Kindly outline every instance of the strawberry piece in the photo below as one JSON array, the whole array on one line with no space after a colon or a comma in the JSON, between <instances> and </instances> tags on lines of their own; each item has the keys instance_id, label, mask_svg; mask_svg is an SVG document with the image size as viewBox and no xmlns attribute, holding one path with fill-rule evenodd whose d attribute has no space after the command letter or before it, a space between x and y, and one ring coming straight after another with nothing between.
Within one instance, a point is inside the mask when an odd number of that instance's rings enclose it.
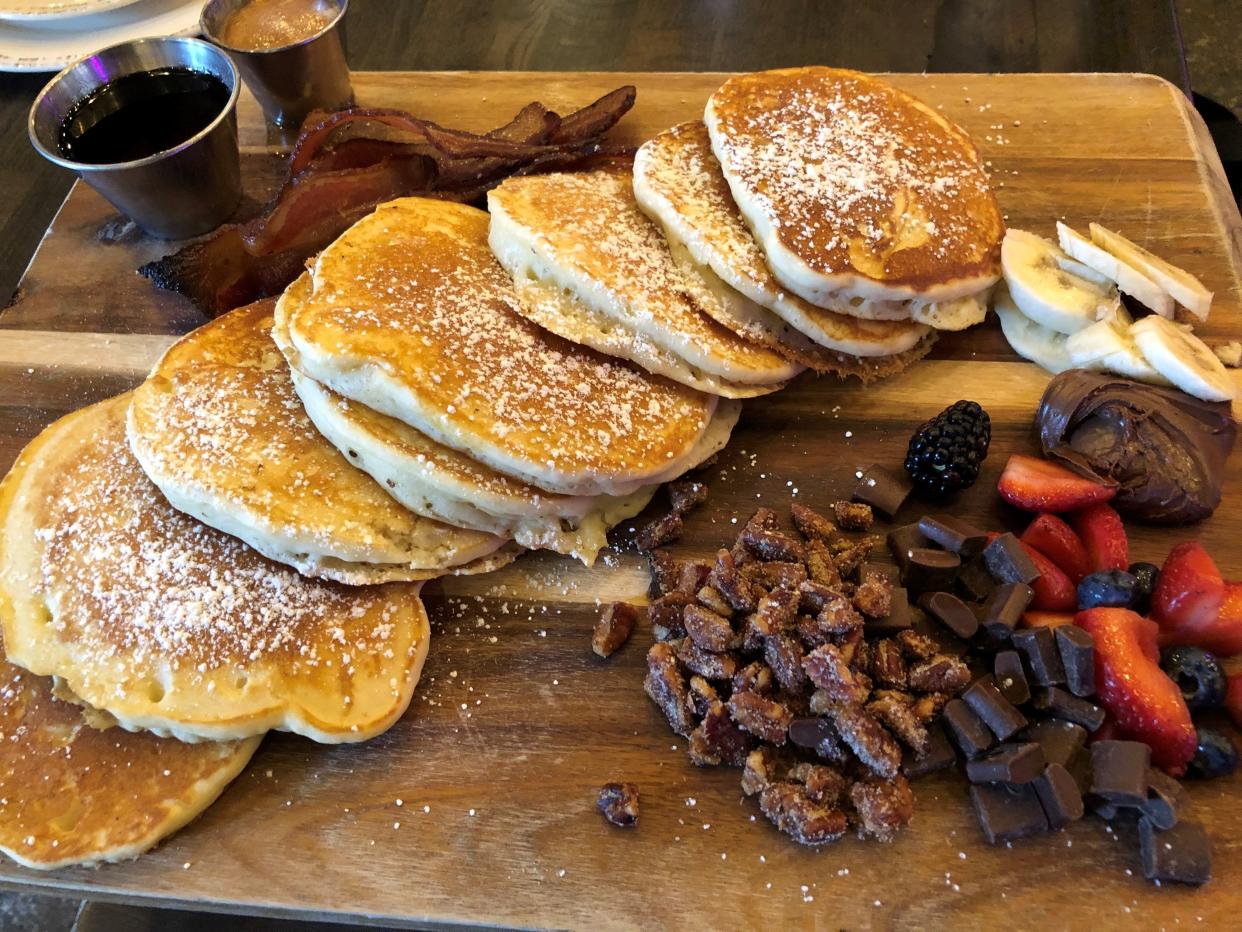
<instances>
[{"instance_id":1,"label":"strawberry piece","mask_svg":"<svg viewBox=\"0 0 1242 932\"><path fill-rule=\"evenodd\" d=\"M1039 611L1072 612L1077 609L1077 597L1075 585L1049 558L1033 547L1020 541L1024 550L1034 563L1041 575L1030 583L1034 594L1031 603L1032 608Z\"/></svg>"},{"instance_id":2,"label":"strawberry piece","mask_svg":"<svg viewBox=\"0 0 1242 932\"><path fill-rule=\"evenodd\" d=\"M1156 641L1157 625L1125 608L1097 608L1077 613L1074 622L1093 635L1097 697L1116 720L1117 730L1123 737L1144 742L1152 748L1152 763L1176 778L1182 776L1196 749L1197 734L1179 687L1159 667Z\"/></svg>"},{"instance_id":3,"label":"strawberry piece","mask_svg":"<svg viewBox=\"0 0 1242 932\"><path fill-rule=\"evenodd\" d=\"M1101 572L1113 570L1126 570L1129 565L1128 541L1122 520L1118 513L1107 504L1096 504L1070 514L1070 522L1082 542L1088 557L1092 572Z\"/></svg>"},{"instance_id":4,"label":"strawberry piece","mask_svg":"<svg viewBox=\"0 0 1242 932\"><path fill-rule=\"evenodd\" d=\"M1041 552L1060 568L1075 586L1087 575L1092 572L1091 563L1082 541L1069 525L1055 515L1042 513L1034 519L1020 538L1022 542Z\"/></svg>"},{"instance_id":5,"label":"strawberry piece","mask_svg":"<svg viewBox=\"0 0 1242 932\"><path fill-rule=\"evenodd\" d=\"M1038 512L1064 512L1113 498L1117 490L1115 486L1109 486L1083 477L1055 463L1035 457L1020 455L1011 455L998 482L998 492L1009 503L1024 510Z\"/></svg>"},{"instance_id":6,"label":"strawberry piece","mask_svg":"<svg viewBox=\"0 0 1242 932\"><path fill-rule=\"evenodd\" d=\"M1213 637L1213 629L1220 619L1226 585L1215 563L1199 542L1188 542L1175 546L1167 557L1152 594L1151 613L1160 626L1161 641L1166 645L1185 644L1208 647L1201 639ZM1235 606L1230 612L1236 616L1237 611Z\"/></svg>"},{"instance_id":7,"label":"strawberry piece","mask_svg":"<svg viewBox=\"0 0 1242 932\"><path fill-rule=\"evenodd\" d=\"M1242 730L1242 669L1235 672L1227 672L1227 689L1224 704L1225 710L1236 727Z\"/></svg>"},{"instance_id":8,"label":"strawberry piece","mask_svg":"<svg viewBox=\"0 0 1242 932\"><path fill-rule=\"evenodd\" d=\"M1028 611L1022 613L1020 627L1032 628L1037 627L1047 627L1054 628L1061 625L1073 623L1075 617L1073 612L1051 611Z\"/></svg>"},{"instance_id":9,"label":"strawberry piece","mask_svg":"<svg viewBox=\"0 0 1242 932\"><path fill-rule=\"evenodd\" d=\"M1184 629L1179 628L1161 629L1161 646L1192 645L1214 652L1222 658L1242 654L1242 583L1229 582L1224 584L1224 592L1220 608L1213 620L1199 626L1191 626Z\"/></svg>"}]
</instances>

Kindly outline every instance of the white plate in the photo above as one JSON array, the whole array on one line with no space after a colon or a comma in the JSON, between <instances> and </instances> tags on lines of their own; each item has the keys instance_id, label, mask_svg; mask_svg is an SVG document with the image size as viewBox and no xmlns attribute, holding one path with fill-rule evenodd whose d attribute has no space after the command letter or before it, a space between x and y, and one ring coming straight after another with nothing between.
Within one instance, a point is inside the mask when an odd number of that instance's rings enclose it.
<instances>
[{"instance_id":1,"label":"white plate","mask_svg":"<svg viewBox=\"0 0 1242 932\"><path fill-rule=\"evenodd\" d=\"M197 34L203 0L141 0L108 12L41 23L0 21L0 71L17 72L57 71L99 49L141 37Z\"/></svg>"},{"instance_id":2,"label":"white plate","mask_svg":"<svg viewBox=\"0 0 1242 932\"><path fill-rule=\"evenodd\" d=\"M132 4L138 0L0 0L0 20L41 22L51 20L88 15Z\"/></svg>"}]
</instances>

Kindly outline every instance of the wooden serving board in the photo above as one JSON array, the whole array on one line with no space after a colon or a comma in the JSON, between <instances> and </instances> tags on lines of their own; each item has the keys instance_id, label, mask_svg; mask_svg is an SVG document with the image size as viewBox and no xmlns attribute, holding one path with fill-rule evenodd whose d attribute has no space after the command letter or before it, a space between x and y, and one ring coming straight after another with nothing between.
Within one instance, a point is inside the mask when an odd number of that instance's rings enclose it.
<instances>
[{"instance_id":1,"label":"wooden serving board","mask_svg":"<svg viewBox=\"0 0 1242 932\"><path fill-rule=\"evenodd\" d=\"M130 864L43 874L0 864L0 884L94 897L251 913L426 925L473 923L563 927L1106 927L1134 921L1145 927L1232 923L1242 905L1234 880L1242 866L1242 777L1191 786L1194 806L1216 841L1215 880L1202 890L1155 888L1139 877L1134 833L1089 819L1061 833L995 849L981 841L960 776L943 774L918 781L915 824L890 846L849 839L815 852L775 832L740 793L738 770L695 768L641 689L648 629L606 663L591 655L588 636L602 601L643 598L646 570L627 542L633 522L616 535L620 546L589 571L564 560L529 554L503 572L427 586L435 637L423 681L408 715L388 734L363 746L326 748L286 734L270 736L246 772L204 816L152 853ZM1079 227L1100 219L1198 275L1218 296L1206 336L1239 335L1242 226L1206 132L1178 90L1162 80L1142 75L899 75L891 80L937 105L972 132L984 154L1010 225L1049 234L1057 217ZM776 396L749 402L734 439L709 476L712 501L691 519L680 552L706 555L737 532L730 518L796 500L820 507L849 494L856 470L875 462L898 465L915 424L961 397L977 399L991 412L995 437L983 477L961 504L962 514L988 526L1020 526L1021 516L995 507L994 480L1010 452L1033 449L1032 412L1048 376L1012 356L994 323L943 338L932 357L900 377L866 388L807 376ZM170 338L202 322L184 299L157 291L132 270L171 247L120 229L108 205L80 184L70 193L0 324L0 467L55 416L134 385ZM633 144L674 123L698 117L721 74L391 73L354 76L361 104L406 108L446 124L482 130L500 124L530 99L570 109L625 81L638 85L638 103L618 132ZM1202 538L1228 576L1242 576L1240 457L1235 456L1222 509L1198 529L1134 529L1133 553L1158 562L1179 539ZM247 192L260 203L281 171L252 99L246 97L240 110ZM612 829L593 810L597 787L618 778L636 782L642 791L642 820L633 830Z\"/></svg>"}]
</instances>

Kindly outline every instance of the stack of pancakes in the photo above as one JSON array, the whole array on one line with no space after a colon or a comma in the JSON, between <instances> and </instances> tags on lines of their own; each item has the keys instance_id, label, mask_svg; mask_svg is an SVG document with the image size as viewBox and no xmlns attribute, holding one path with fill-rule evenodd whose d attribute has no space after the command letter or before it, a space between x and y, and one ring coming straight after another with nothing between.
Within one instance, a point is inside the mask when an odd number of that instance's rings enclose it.
<instances>
[{"instance_id":1,"label":"stack of pancakes","mask_svg":"<svg viewBox=\"0 0 1242 932\"><path fill-rule=\"evenodd\" d=\"M727 443L743 399L776 391L806 367L869 379L897 372L928 351L936 328L960 328L981 319L998 266L1001 223L969 139L932 110L870 77L819 68L736 77L710 98L703 122L674 127L642 147L632 168L512 178L489 195L490 213L446 201L410 198L383 204L327 247L279 298L235 310L180 339L136 390L62 418L30 443L0 487L0 615L6 656L0 656L0 727L9 737L0 756L0 850L35 868L137 855L202 810L244 766L267 729L288 730L325 743L364 741L390 727L407 709L429 645L421 581L446 574L487 572L534 548L594 560L612 526L644 509L659 485L704 462Z\"/></svg>"}]
</instances>

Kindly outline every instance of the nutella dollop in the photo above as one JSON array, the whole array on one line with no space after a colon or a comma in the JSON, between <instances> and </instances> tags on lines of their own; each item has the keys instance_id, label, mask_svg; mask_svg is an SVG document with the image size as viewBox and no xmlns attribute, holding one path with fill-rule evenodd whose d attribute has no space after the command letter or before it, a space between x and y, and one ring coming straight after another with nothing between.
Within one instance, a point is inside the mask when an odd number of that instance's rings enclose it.
<instances>
[{"instance_id":1,"label":"nutella dollop","mask_svg":"<svg viewBox=\"0 0 1242 932\"><path fill-rule=\"evenodd\" d=\"M1157 387L1093 371L1075 369L1058 374L1047 387L1038 410L1037 419L1044 453L1085 475L1117 483L1119 492L1111 504L1129 518L1156 524L1181 524L1197 521L1211 514L1220 503L1225 464L1236 439L1237 425L1228 403L1202 401L1174 389Z\"/></svg>"}]
</instances>

